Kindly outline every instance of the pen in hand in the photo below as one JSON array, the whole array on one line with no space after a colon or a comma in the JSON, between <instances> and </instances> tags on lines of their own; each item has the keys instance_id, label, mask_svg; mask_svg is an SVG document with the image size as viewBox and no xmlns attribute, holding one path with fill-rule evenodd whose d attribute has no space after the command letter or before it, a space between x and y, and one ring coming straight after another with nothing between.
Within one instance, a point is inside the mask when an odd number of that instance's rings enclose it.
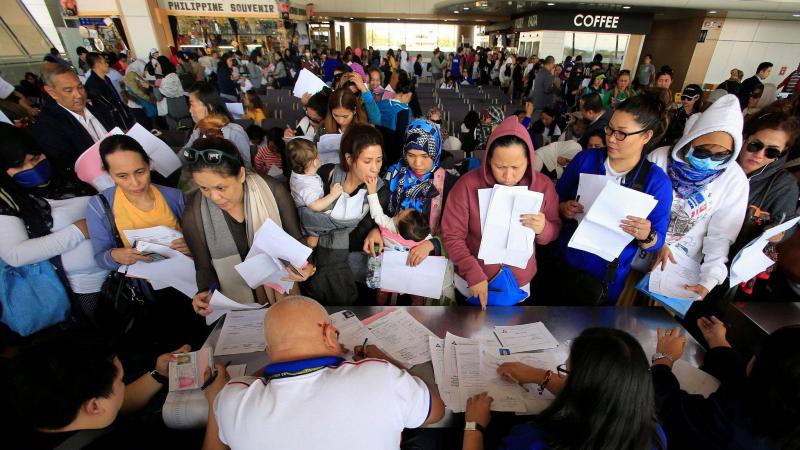
<instances>
[{"instance_id":1,"label":"pen in hand","mask_svg":"<svg viewBox=\"0 0 800 450\"><path fill-rule=\"evenodd\" d=\"M530 389L525 386L518 380L512 375L507 373L508 374L504 374L504 376L513 382L517 384L521 387L527 392L530 392Z\"/></svg>"},{"instance_id":2,"label":"pen in hand","mask_svg":"<svg viewBox=\"0 0 800 450\"><path fill-rule=\"evenodd\" d=\"M211 375L201 387L201 391L204 390L212 384L216 379L218 375L218 371L216 371L212 370L212 374ZM231 361L228 361L225 365L224 367L227 368L231 363Z\"/></svg>"},{"instance_id":3,"label":"pen in hand","mask_svg":"<svg viewBox=\"0 0 800 450\"><path fill-rule=\"evenodd\" d=\"M362 358L366 358L367 356L366 347L367 349L368 338L365 338L364 343L363 341L362 348L360 354L360 355Z\"/></svg>"}]
</instances>

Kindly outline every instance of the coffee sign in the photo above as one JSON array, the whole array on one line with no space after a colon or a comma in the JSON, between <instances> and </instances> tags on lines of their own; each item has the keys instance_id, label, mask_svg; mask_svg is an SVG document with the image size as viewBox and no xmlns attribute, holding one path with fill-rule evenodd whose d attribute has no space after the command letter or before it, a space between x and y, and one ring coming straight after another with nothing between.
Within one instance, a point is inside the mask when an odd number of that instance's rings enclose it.
<instances>
[{"instance_id":1,"label":"coffee sign","mask_svg":"<svg viewBox=\"0 0 800 450\"><path fill-rule=\"evenodd\" d=\"M585 31L636 34L645 34L649 32L653 17L652 14L610 14L603 12L581 11L568 11L544 10L532 15L517 17L514 21L515 31L549 30L570 31Z\"/></svg>"}]
</instances>

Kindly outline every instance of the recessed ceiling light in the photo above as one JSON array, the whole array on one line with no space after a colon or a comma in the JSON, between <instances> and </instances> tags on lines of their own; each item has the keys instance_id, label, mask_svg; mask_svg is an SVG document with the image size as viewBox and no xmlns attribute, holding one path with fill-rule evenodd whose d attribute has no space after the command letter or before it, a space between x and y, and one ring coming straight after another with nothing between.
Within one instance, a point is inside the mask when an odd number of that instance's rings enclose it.
<instances>
[{"instance_id":1,"label":"recessed ceiling light","mask_svg":"<svg viewBox=\"0 0 800 450\"><path fill-rule=\"evenodd\" d=\"M548 2L547 5L548 6L553 6L556 4L552 2Z\"/></svg>"},{"instance_id":2,"label":"recessed ceiling light","mask_svg":"<svg viewBox=\"0 0 800 450\"><path fill-rule=\"evenodd\" d=\"M464 8L463 6L463 10L470 10L470 8L465 6Z\"/></svg>"},{"instance_id":3,"label":"recessed ceiling light","mask_svg":"<svg viewBox=\"0 0 800 450\"><path fill-rule=\"evenodd\" d=\"M461 12L457 10L454 10L453 12L454 14L458 14Z\"/></svg>"},{"instance_id":4,"label":"recessed ceiling light","mask_svg":"<svg viewBox=\"0 0 800 450\"><path fill-rule=\"evenodd\" d=\"M352 17L350 17L349 20L354 20L354 18Z\"/></svg>"},{"instance_id":5,"label":"recessed ceiling light","mask_svg":"<svg viewBox=\"0 0 800 450\"><path fill-rule=\"evenodd\" d=\"M444 22L447 22L448 20L449 19L444 19Z\"/></svg>"},{"instance_id":6,"label":"recessed ceiling light","mask_svg":"<svg viewBox=\"0 0 800 450\"><path fill-rule=\"evenodd\" d=\"M628 6L626 5L621 7L624 9L630 9L631 7L632 6Z\"/></svg>"},{"instance_id":7,"label":"recessed ceiling light","mask_svg":"<svg viewBox=\"0 0 800 450\"><path fill-rule=\"evenodd\" d=\"M717 12L716 10L712 10L708 12L711 14L716 14Z\"/></svg>"},{"instance_id":8,"label":"recessed ceiling light","mask_svg":"<svg viewBox=\"0 0 800 450\"><path fill-rule=\"evenodd\" d=\"M800 13L796 13L791 16L795 17L800 17Z\"/></svg>"}]
</instances>

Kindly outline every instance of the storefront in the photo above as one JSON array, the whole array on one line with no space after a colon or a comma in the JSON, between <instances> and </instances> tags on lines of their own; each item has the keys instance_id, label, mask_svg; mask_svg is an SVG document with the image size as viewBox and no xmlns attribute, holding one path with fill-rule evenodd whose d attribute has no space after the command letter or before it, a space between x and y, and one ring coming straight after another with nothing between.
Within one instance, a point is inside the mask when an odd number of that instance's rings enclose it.
<instances>
[{"instance_id":1,"label":"storefront","mask_svg":"<svg viewBox=\"0 0 800 450\"><path fill-rule=\"evenodd\" d=\"M182 49L193 48L217 48L224 51L237 50L248 53L256 48L263 47L273 51L279 51L293 42L296 46L308 41L306 6L296 6L280 0L227 0L208 2L158 0L157 14L162 18L162 23L168 25L167 36L172 36L177 47Z\"/></svg>"},{"instance_id":2,"label":"storefront","mask_svg":"<svg viewBox=\"0 0 800 450\"><path fill-rule=\"evenodd\" d=\"M122 24L118 17L80 17L78 20L80 36L83 40L83 47L91 51L102 52L117 52L124 51L128 49L125 39Z\"/></svg>"}]
</instances>

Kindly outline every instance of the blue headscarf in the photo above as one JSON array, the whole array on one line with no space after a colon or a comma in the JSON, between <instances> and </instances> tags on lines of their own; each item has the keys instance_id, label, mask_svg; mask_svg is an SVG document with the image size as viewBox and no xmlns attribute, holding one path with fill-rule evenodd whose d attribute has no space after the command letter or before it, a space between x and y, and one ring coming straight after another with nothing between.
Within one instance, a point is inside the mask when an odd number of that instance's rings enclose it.
<instances>
[{"instance_id":1,"label":"blue headscarf","mask_svg":"<svg viewBox=\"0 0 800 450\"><path fill-rule=\"evenodd\" d=\"M425 119L417 119L411 123L407 129L403 151L403 156L399 162L389 168L387 174L389 181L390 198L389 203L389 212L393 215L402 209L413 208L423 213L428 199L436 197L439 193L433 184L433 174L439 166L441 153L443 146L442 134L438 125ZM421 177L416 176L408 166L406 158L406 153L413 150L425 151L433 161L431 168Z\"/></svg>"},{"instance_id":2,"label":"blue headscarf","mask_svg":"<svg viewBox=\"0 0 800 450\"><path fill-rule=\"evenodd\" d=\"M689 164L682 162L670 157L667 169L668 175L672 182L675 191L681 199L685 199L689 197L693 194L701 190L707 185L724 173L726 168L701 170L696 168Z\"/></svg>"}]
</instances>

